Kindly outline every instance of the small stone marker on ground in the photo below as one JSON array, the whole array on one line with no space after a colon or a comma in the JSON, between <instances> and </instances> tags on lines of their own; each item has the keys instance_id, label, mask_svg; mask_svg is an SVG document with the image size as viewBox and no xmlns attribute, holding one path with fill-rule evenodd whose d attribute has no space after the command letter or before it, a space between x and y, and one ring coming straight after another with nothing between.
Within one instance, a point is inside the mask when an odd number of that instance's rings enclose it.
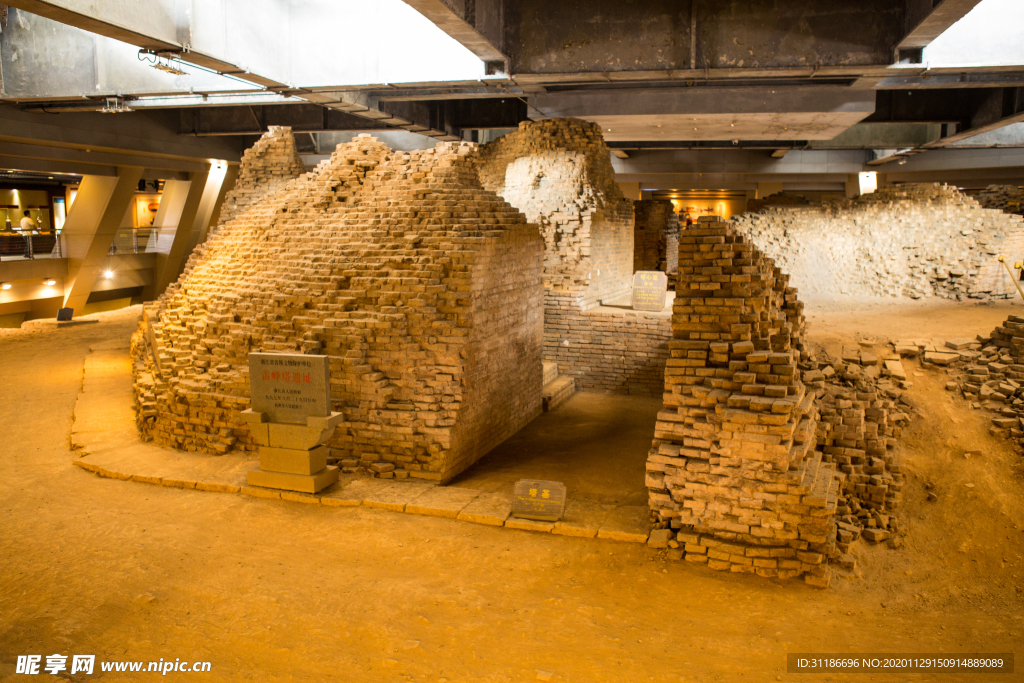
<instances>
[{"instance_id":1,"label":"small stone marker on ground","mask_svg":"<svg viewBox=\"0 0 1024 683\"><path fill-rule=\"evenodd\" d=\"M554 522L559 520L564 513L566 497L566 487L561 482L540 480L524 479L515 483L513 501L513 514L520 518Z\"/></svg>"},{"instance_id":2,"label":"small stone marker on ground","mask_svg":"<svg viewBox=\"0 0 1024 683\"><path fill-rule=\"evenodd\" d=\"M255 441L260 447L260 469L248 472L249 485L309 493L315 493L338 481L338 467L326 466L327 450L326 443L343 417L342 413L331 412L329 372L327 357L322 355L250 353L250 391L252 408L241 413Z\"/></svg>"},{"instance_id":3,"label":"small stone marker on ground","mask_svg":"<svg viewBox=\"0 0 1024 683\"><path fill-rule=\"evenodd\" d=\"M633 310L648 311L660 311L664 309L667 295L667 277L665 273L658 271L637 271L634 276L631 302Z\"/></svg>"}]
</instances>

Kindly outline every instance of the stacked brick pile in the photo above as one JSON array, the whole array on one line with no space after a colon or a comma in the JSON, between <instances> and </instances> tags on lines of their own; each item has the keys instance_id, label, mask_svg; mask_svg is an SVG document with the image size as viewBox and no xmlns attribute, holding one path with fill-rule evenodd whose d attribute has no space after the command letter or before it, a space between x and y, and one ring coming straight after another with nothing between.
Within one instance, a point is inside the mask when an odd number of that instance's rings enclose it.
<instances>
[{"instance_id":1,"label":"stacked brick pile","mask_svg":"<svg viewBox=\"0 0 1024 683\"><path fill-rule=\"evenodd\" d=\"M542 240L517 210L478 184L472 145L444 143L429 151L396 152L366 135L338 148L328 161L225 223L192 255L183 275L145 314L143 324L133 341L140 425L157 443L181 449L216 453L254 448L238 413L249 406L247 354L252 351L325 354L329 356L333 408L346 416L329 443L333 457L363 466L387 462L414 477L449 480L540 413L542 329Z\"/></svg>"},{"instance_id":2,"label":"stacked brick pile","mask_svg":"<svg viewBox=\"0 0 1024 683\"><path fill-rule=\"evenodd\" d=\"M817 419L813 392L802 383L798 363L802 357L803 309L785 275L729 225L714 217L706 217L681 235L677 289L672 321L673 339L665 379L664 408L660 413L647 466L650 504L661 527L676 530L678 542L684 545L685 560L719 569L776 577L804 576L809 584L825 587L829 580L828 558L837 554L835 520L840 484L834 465L823 461L815 446Z\"/></svg>"},{"instance_id":3,"label":"stacked brick pile","mask_svg":"<svg viewBox=\"0 0 1024 683\"><path fill-rule=\"evenodd\" d=\"M680 227L679 219L671 202L666 200L641 200L634 203L635 218L634 239L634 256L633 271L659 271L674 274L678 265L678 242Z\"/></svg>"},{"instance_id":4,"label":"stacked brick pile","mask_svg":"<svg viewBox=\"0 0 1024 683\"><path fill-rule=\"evenodd\" d=\"M544 276L545 360L556 362L561 373L573 377L581 389L660 395L670 330L668 316L606 308L600 305L628 300L633 270L633 202L624 197L616 181L608 150L598 125L575 119L554 119L521 123L519 129L479 149L479 173L481 185L497 193L539 226L545 241Z\"/></svg>"},{"instance_id":5,"label":"stacked brick pile","mask_svg":"<svg viewBox=\"0 0 1024 683\"><path fill-rule=\"evenodd\" d=\"M1024 316L1010 315L1003 324L995 328L989 337L978 336L977 340L947 340L943 355L952 357L945 360L958 377L952 387L960 390L965 396L993 412L992 432L1019 439L1024 437Z\"/></svg>"},{"instance_id":6,"label":"stacked brick pile","mask_svg":"<svg viewBox=\"0 0 1024 683\"><path fill-rule=\"evenodd\" d=\"M996 209L1008 213L1024 215L1024 188L1011 185L990 185L984 190L977 194L976 198L983 208Z\"/></svg>"},{"instance_id":7,"label":"stacked brick pile","mask_svg":"<svg viewBox=\"0 0 1024 683\"><path fill-rule=\"evenodd\" d=\"M290 127L270 126L267 132L250 148L244 152L236 182L223 201L218 223L223 223L234 218L265 197L282 190L289 181L302 175L306 170L298 153Z\"/></svg>"},{"instance_id":8,"label":"stacked brick pile","mask_svg":"<svg viewBox=\"0 0 1024 683\"><path fill-rule=\"evenodd\" d=\"M889 187L853 200L833 200L819 207L767 208L759 213L749 213L735 219L736 228L779 264L806 295L838 295L991 299L1012 297L1016 294L1012 281L995 257L1004 253L1012 262L1024 256L1024 225L1020 217L982 208L976 201L948 185L918 184Z\"/></svg>"},{"instance_id":9,"label":"stacked brick pile","mask_svg":"<svg viewBox=\"0 0 1024 683\"><path fill-rule=\"evenodd\" d=\"M897 453L898 439L910 418L908 406L900 401L905 377L899 360L883 360L870 351L855 349L844 353L842 360L824 359L820 361L810 358L801 364L803 382L818 392L819 421L817 427L816 440L825 462L832 463L844 474L837 509L837 549L844 553L858 537L871 542L886 541L899 530L895 512L901 500L905 474Z\"/></svg>"}]
</instances>

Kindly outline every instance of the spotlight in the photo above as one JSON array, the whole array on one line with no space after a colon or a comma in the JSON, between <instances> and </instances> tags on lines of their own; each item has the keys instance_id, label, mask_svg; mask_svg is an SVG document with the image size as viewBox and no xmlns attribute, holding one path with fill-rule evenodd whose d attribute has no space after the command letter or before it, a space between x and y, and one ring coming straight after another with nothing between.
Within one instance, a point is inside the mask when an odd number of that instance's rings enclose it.
<instances>
[{"instance_id":1,"label":"spotlight","mask_svg":"<svg viewBox=\"0 0 1024 683\"><path fill-rule=\"evenodd\" d=\"M0 283L0 289L7 290L8 290L12 287L11 283L7 282L2 282L4 283Z\"/></svg>"},{"instance_id":2,"label":"spotlight","mask_svg":"<svg viewBox=\"0 0 1024 683\"><path fill-rule=\"evenodd\" d=\"M125 100L121 97L107 97L105 100L105 104L99 111L103 113L123 113L133 111L125 104Z\"/></svg>"},{"instance_id":3,"label":"spotlight","mask_svg":"<svg viewBox=\"0 0 1024 683\"><path fill-rule=\"evenodd\" d=\"M45 279L44 281L44 285L49 286L53 286L56 284L56 280L51 278L52 279Z\"/></svg>"},{"instance_id":4,"label":"spotlight","mask_svg":"<svg viewBox=\"0 0 1024 683\"><path fill-rule=\"evenodd\" d=\"M187 75L187 73L174 64L180 64L180 56L178 52L168 51L156 52L151 50L143 49L139 51L138 60L146 62L153 68L174 75Z\"/></svg>"},{"instance_id":5,"label":"spotlight","mask_svg":"<svg viewBox=\"0 0 1024 683\"><path fill-rule=\"evenodd\" d=\"M114 275L114 271L110 270L106 270L105 269L104 274L105 279L112 279Z\"/></svg>"}]
</instances>

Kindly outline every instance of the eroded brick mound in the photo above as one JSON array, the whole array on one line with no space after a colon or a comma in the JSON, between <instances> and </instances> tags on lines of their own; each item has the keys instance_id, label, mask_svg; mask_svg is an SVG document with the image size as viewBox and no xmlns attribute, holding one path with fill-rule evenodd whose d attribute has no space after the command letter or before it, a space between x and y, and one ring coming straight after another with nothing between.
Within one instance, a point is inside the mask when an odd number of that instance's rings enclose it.
<instances>
[{"instance_id":1,"label":"eroded brick mound","mask_svg":"<svg viewBox=\"0 0 1024 683\"><path fill-rule=\"evenodd\" d=\"M806 295L837 295L992 299L1015 296L1014 283L996 259L998 254L1014 255L1024 252L1024 225L1020 217L982 208L978 202L950 186L938 184L914 184L888 187L856 199L826 202L821 206L785 208L769 207L758 213L748 213L734 219L735 227L792 277L793 282Z\"/></svg>"},{"instance_id":2,"label":"eroded brick mound","mask_svg":"<svg viewBox=\"0 0 1024 683\"><path fill-rule=\"evenodd\" d=\"M540 226L545 242L545 285L551 290L562 292L584 292L584 306L628 292L632 274L633 244L633 202L625 198L615 179L609 152L598 125L577 119L563 118L521 123L518 129L482 147L479 154L480 182L524 213L529 221Z\"/></svg>"},{"instance_id":3,"label":"eroded brick mound","mask_svg":"<svg viewBox=\"0 0 1024 683\"><path fill-rule=\"evenodd\" d=\"M786 275L725 222L704 219L681 234L677 290L673 314L671 352L665 376L664 408L659 417L647 467L650 504L662 528L678 530L678 541L684 545L686 560L720 569L780 578L804 574L809 584L828 585L828 557L835 555L835 520L839 481L833 464L824 463L814 444L817 422L814 393L804 386L797 365L802 355L803 313Z\"/></svg>"},{"instance_id":4,"label":"eroded brick mound","mask_svg":"<svg viewBox=\"0 0 1024 683\"><path fill-rule=\"evenodd\" d=\"M218 222L223 223L232 219L263 198L282 190L288 182L302 175L306 170L298 153L290 127L271 126L268 131L250 148L245 151L239 169L239 174L232 189L227 193L223 202Z\"/></svg>"},{"instance_id":5,"label":"eroded brick mound","mask_svg":"<svg viewBox=\"0 0 1024 683\"><path fill-rule=\"evenodd\" d=\"M668 316L605 307L601 304L628 305L632 285L634 242L633 202L623 196L614 175L609 152L598 125L577 119L565 118L521 123L518 129L480 148L478 165L481 185L496 192L540 227L545 240L544 283L545 360L556 363L560 375L572 377L577 389L660 395L670 330Z\"/></svg>"},{"instance_id":6,"label":"eroded brick mound","mask_svg":"<svg viewBox=\"0 0 1024 683\"><path fill-rule=\"evenodd\" d=\"M520 213L479 185L471 156L475 146L441 143L433 151L395 152L368 135L338 147L331 159L221 226L194 252L182 277L147 312L133 342L140 427L158 443L180 449L213 452L253 448L238 413L249 406L247 353L257 351L327 354L330 358L332 399L345 418L329 444L335 457L359 459L362 463L389 461L419 477L449 479L524 425L541 410L542 240Z\"/></svg>"},{"instance_id":7,"label":"eroded brick mound","mask_svg":"<svg viewBox=\"0 0 1024 683\"><path fill-rule=\"evenodd\" d=\"M667 200L657 200L649 199L634 202L635 219L634 242L634 271L647 270L657 270L667 273L675 273L678 266L678 242L680 227L679 219L671 202Z\"/></svg>"}]
</instances>

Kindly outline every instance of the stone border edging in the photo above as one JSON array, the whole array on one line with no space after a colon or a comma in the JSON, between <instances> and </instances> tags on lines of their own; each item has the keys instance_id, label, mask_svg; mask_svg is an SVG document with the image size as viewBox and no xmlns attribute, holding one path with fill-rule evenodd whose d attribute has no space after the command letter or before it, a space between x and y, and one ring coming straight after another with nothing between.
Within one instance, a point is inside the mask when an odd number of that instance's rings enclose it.
<instances>
[{"instance_id":1,"label":"stone border edging","mask_svg":"<svg viewBox=\"0 0 1024 683\"><path fill-rule=\"evenodd\" d=\"M231 483L242 471L252 467L247 459L182 453L143 443L137 433L132 405L131 362L124 342L115 341L94 345L85 359L83 387L75 406L71 440L76 453L72 464L101 477L169 487L221 493L230 493L333 507L367 507L412 514L441 517L491 526L547 533L580 538L592 538L646 544L650 535L646 507L642 508L644 518L638 519L639 506L622 506L607 510L597 519L585 513L580 504L568 504L566 518L555 523L521 519L512 515L511 496L459 487L442 486L417 480L389 480L360 478L336 484L320 494L306 494ZM157 472L142 473L153 468L146 451L152 451L158 469L180 469L181 464L194 475L197 463L218 468L206 477L164 476ZM146 462L131 463L142 467L127 467L124 459L143 458Z\"/></svg>"}]
</instances>

